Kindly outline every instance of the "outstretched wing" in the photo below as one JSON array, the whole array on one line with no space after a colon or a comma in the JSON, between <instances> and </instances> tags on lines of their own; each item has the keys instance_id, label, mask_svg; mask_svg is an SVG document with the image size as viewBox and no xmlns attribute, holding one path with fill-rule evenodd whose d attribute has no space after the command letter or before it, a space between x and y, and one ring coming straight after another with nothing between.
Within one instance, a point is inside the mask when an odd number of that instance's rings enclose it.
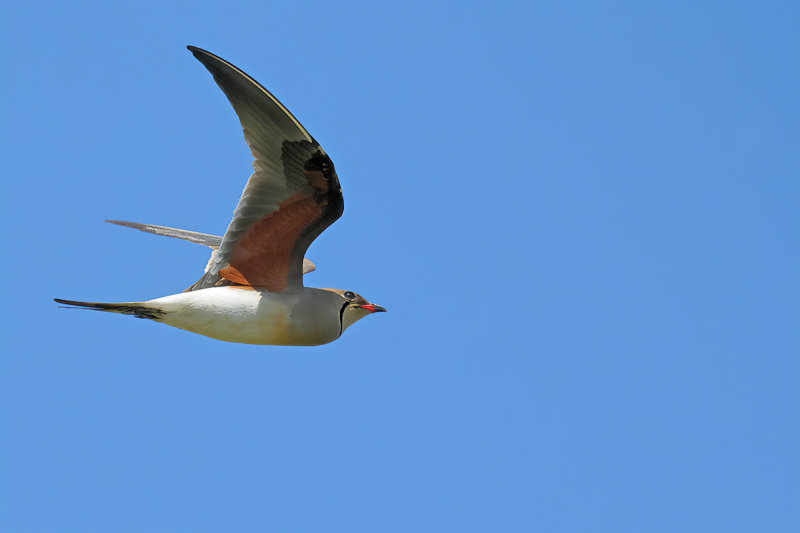
<instances>
[{"instance_id":1,"label":"outstretched wing","mask_svg":"<svg viewBox=\"0 0 800 533\"><path fill-rule=\"evenodd\" d=\"M253 79L232 64L204 50L189 45L189 50L212 74L216 82L228 98L240 120L246 141L254 158L253 169L226 232L208 264L204 275L190 290L197 290L225 283L231 283L255 286L275 292L302 286L303 257L308 247L321 232L341 216L343 209L343 200L339 183L332 161L305 129L277 99Z\"/></svg>"},{"instance_id":2,"label":"outstretched wing","mask_svg":"<svg viewBox=\"0 0 800 533\"><path fill-rule=\"evenodd\" d=\"M151 224L145 224L126 221L114 220L104 220L106 222L135 229L148 233L186 240L195 243L204 245L214 250L218 248L222 240L222 237L214 235Z\"/></svg>"},{"instance_id":3,"label":"outstretched wing","mask_svg":"<svg viewBox=\"0 0 800 533\"><path fill-rule=\"evenodd\" d=\"M126 221L114 220L106 220L106 222L139 230L143 232L185 240L195 243L204 245L214 250L218 249L222 240L221 236L214 235L151 224L145 224ZM315 270L315 265L309 259L303 258L302 274L306 274Z\"/></svg>"}]
</instances>

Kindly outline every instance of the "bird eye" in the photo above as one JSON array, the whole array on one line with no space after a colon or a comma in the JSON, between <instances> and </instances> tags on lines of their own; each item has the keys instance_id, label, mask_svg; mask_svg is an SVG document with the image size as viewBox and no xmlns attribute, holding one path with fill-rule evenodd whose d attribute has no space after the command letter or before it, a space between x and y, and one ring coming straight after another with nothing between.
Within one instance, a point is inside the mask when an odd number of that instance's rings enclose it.
<instances>
[{"instance_id":1,"label":"bird eye","mask_svg":"<svg viewBox=\"0 0 800 533\"><path fill-rule=\"evenodd\" d=\"M343 293L343 297L347 299L347 300L351 300L355 299L355 295L354 293L350 291L347 291Z\"/></svg>"}]
</instances>

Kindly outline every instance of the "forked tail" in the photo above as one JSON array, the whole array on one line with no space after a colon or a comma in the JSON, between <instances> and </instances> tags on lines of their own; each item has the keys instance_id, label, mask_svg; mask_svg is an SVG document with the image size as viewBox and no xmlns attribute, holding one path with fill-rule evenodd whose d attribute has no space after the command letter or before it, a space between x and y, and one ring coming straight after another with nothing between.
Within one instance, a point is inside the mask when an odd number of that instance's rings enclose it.
<instances>
[{"instance_id":1,"label":"forked tail","mask_svg":"<svg viewBox=\"0 0 800 533\"><path fill-rule=\"evenodd\" d=\"M156 320L160 320L166 314L163 310L147 305L142 302L116 303L103 303L74 301L55 298L54 301L58 303L83 309L111 312L132 315L138 318Z\"/></svg>"}]
</instances>

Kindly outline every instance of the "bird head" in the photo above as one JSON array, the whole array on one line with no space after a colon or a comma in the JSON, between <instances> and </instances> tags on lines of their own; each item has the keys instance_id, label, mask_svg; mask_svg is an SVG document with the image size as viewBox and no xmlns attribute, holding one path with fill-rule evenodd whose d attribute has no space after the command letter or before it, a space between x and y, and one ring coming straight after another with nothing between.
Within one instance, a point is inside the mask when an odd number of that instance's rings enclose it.
<instances>
[{"instance_id":1,"label":"bird head","mask_svg":"<svg viewBox=\"0 0 800 533\"><path fill-rule=\"evenodd\" d=\"M385 312L386 309L378 305L370 303L360 295L352 291L348 291L336 289L326 289L336 294L341 298L340 317L343 331L362 318L368 315L379 312Z\"/></svg>"}]
</instances>

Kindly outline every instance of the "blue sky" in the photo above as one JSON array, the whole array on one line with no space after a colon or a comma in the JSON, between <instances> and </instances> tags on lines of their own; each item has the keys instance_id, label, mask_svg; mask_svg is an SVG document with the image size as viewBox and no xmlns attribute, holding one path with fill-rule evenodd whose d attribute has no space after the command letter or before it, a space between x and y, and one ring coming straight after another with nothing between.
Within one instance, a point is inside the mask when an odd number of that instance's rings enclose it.
<instances>
[{"instance_id":1,"label":"blue sky","mask_svg":"<svg viewBox=\"0 0 800 533\"><path fill-rule=\"evenodd\" d=\"M800 530L800 156L800 6L794 2L616 2L461 4L144 2L6 3L0 20L0 125L4 295L0 318L0 531L9 532L554 532L791 532ZM318 270L306 277L307 285L355 290L390 311L358 322L333 344L312 349L232 345L124 316L57 309L52 297L105 301L141 300L178 292L199 278L208 256L204 248L104 224L111 217L222 234L250 171L250 158L235 115L205 69L184 48L188 43L208 49L240 66L277 95L333 157L343 187L346 213L308 251Z\"/></svg>"}]
</instances>

